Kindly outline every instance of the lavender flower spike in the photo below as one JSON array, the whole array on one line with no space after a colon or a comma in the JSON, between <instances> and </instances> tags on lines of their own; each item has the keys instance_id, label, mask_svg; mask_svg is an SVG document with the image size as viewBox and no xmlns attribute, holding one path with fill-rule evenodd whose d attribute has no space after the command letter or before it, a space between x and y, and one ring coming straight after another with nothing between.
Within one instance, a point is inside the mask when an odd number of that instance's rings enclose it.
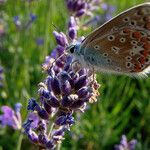
<instances>
[{"instance_id":1,"label":"lavender flower spike","mask_svg":"<svg viewBox=\"0 0 150 150\"><path fill-rule=\"evenodd\" d=\"M61 55L65 52L66 46L67 48L69 42L80 42L84 39L82 37L78 38L77 35L79 19L77 19L87 13L88 9L93 10L88 6L88 2L85 0L80 1L74 0L67 0L67 6L71 14L68 24L68 28L67 32L69 36L67 36L62 32L53 31L53 34L56 40L57 46L53 49L51 55L47 56L43 65L42 66L47 76L45 80L39 84L39 88L38 92L39 96L38 100L31 98L28 105L28 110L38 114L39 120L37 127L33 129L31 125L33 120L28 119L24 125L24 129L26 134L30 140L32 142L40 147L47 149L55 149L58 143L62 142L66 131L70 131L71 126L75 124L75 120L74 115L77 111L84 112L88 103L96 101L96 98L99 94L98 90L99 86L98 82L93 77L90 70L82 68L78 63L74 63L72 56L66 55ZM48 128L51 127L51 132L48 134L47 129ZM96 3L95 1L91 4L93 5Z\"/></svg>"},{"instance_id":2,"label":"lavender flower spike","mask_svg":"<svg viewBox=\"0 0 150 150\"><path fill-rule=\"evenodd\" d=\"M134 139L129 142L128 143L127 139L125 135L122 135L122 137L120 143L121 144L115 145L115 150L134 150L136 146L137 142L138 141Z\"/></svg>"},{"instance_id":3,"label":"lavender flower spike","mask_svg":"<svg viewBox=\"0 0 150 150\"><path fill-rule=\"evenodd\" d=\"M0 115L0 125L3 127L7 126L7 125L11 127L16 130L20 130L22 125L20 124L22 124L20 112L21 104L19 103L18 102L15 106L15 111L11 108L8 106L2 106L1 109L3 113L4 114Z\"/></svg>"}]
</instances>

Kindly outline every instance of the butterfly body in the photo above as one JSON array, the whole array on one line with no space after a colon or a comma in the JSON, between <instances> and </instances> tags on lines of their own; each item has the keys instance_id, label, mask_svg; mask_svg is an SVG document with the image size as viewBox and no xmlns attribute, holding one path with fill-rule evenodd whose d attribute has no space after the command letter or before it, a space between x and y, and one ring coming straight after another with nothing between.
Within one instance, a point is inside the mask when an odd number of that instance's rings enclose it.
<instances>
[{"instance_id":1,"label":"butterfly body","mask_svg":"<svg viewBox=\"0 0 150 150\"><path fill-rule=\"evenodd\" d=\"M126 11L116 17L98 28L86 37L84 41L75 45L71 45L70 48L74 48L73 56L85 67L93 68L98 71L103 72L107 72L119 74L125 74L129 75L138 76L145 75L150 72L150 3L147 3L137 6Z\"/></svg>"}]
</instances>

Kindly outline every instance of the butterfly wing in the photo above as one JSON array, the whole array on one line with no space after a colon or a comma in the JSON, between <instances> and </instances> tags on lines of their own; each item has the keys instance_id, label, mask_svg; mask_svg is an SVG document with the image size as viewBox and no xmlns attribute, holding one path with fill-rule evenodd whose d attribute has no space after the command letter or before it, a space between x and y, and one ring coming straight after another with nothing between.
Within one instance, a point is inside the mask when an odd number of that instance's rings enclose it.
<instances>
[{"instance_id":1,"label":"butterfly wing","mask_svg":"<svg viewBox=\"0 0 150 150\"><path fill-rule=\"evenodd\" d=\"M86 38L81 45L81 47L84 51L84 58L89 64L94 65L97 70L103 71L107 71L118 73L135 74L135 75L139 74L144 74L149 71L150 61L150 3L146 3L141 5L140 5L130 9L124 12L105 24L97 29L89 35Z\"/></svg>"}]
</instances>

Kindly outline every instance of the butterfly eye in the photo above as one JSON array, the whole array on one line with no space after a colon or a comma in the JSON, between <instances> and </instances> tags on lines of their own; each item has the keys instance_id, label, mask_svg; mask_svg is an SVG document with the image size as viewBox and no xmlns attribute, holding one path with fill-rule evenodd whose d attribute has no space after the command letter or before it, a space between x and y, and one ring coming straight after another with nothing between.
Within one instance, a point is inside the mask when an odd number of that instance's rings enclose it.
<instances>
[{"instance_id":1,"label":"butterfly eye","mask_svg":"<svg viewBox=\"0 0 150 150\"><path fill-rule=\"evenodd\" d=\"M74 53L75 49L75 46L74 46L70 48L70 53Z\"/></svg>"}]
</instances>

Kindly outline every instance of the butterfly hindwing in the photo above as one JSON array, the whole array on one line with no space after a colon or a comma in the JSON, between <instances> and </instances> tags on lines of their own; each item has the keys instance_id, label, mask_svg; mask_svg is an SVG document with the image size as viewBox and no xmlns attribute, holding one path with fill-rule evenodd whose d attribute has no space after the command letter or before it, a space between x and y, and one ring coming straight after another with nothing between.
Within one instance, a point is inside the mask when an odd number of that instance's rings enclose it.
<instances>
[{"instance_id":1,"label":"butterfly hindwing","mask_svg":"<svg viewBox=\"0 0 150 150\"><path fill-rule=\"evenodd\" d=\"M133 8L132 8L124 12L105 24L97 29L89 35L87 37L81 46L81 49L84 49L85 53L85 55L90 55L90 52L94 51L95 53L95 58L97 62L99 58L105 57L103 58L105 59L104 63L99 63L95 64L95 66L98 70L100 68L105 71L116 72L130 74L137 74L144 73L144 70L148 70L147 69L150 65L150 3L146 3ZM87 54L86 52L87 50L88 52ZM99 53L96 52L99 51Z\"/></svg>"}]
</instances>

